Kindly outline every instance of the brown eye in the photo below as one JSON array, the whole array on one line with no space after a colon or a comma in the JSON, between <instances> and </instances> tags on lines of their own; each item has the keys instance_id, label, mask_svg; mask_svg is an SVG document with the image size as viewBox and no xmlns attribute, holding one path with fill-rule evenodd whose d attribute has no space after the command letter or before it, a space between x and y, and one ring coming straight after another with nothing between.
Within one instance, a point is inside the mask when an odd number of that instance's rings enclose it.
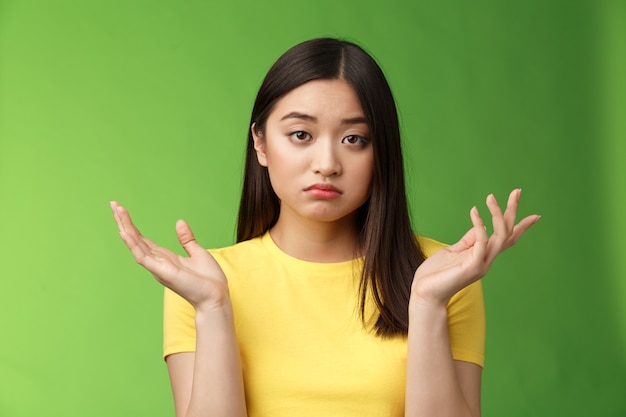
<instances>
[{"instance_id":1,"label":"brown eye","mask_svg":"<svg viewBox=\"0 0 626 417\"><path fill-rule=\"evenodd\" d=\"M368 141L367 139L361 136L355 135L350 135L343 138L342 143L352 144L357 145L363 145L369 142Z\"/></svg>"},{"instance_id":2,"label":"brown eye","mask_svg":"<svg viewBox=\"0 0 626 417\"><path fill-rule=\"evenodd\" d=\"M293 132L289 135L292 140L296 142L303 142L311 140L312 136L308 133L303 131L297 131Z\"/></svg>"}]
</instances>

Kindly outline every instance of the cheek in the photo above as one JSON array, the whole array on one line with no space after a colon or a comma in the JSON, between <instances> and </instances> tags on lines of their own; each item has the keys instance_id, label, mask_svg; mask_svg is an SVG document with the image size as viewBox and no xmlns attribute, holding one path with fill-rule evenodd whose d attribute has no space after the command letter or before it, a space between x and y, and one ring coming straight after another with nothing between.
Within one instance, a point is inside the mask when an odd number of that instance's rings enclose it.
<instances>
[{"instance_id":1,"label":"cheek","mask_svg":"<svg viewBox=\"0 0 626 417\"><path fill-rule=\"evenodd\" d=\"M372 188L374 167L373 160L373 156L371 155L362 155L352 161L353 170L351 176L350 182L355 187L354 189L358 194L358 198L364 201L370 197Z\"/></svg>"},{"instance_id":2,"label":"cheek","mask_svg":"<svg viewBox=\"0 0 626 417\"><path fill-rule=\"evenodd\" d=\"M270 166L277 171L293 163L294 158L293 149L290 149L289 144L279 139L277 132L270 131L267 135L265 142L265 153L268 166Z\"/></svg>"},{"instance_id":3,"label":"cheek","mask_svg":"<svg viewBox=\"0 0 626 417\"><path fill-rule=\"evenodd\" d=\"M374 154L370 153L368 158L364 161L363 162L361 169L362 174L367 183L368 190L370 190L372 185L373 177L374 166L373 155Z\"/></svg>"},{"instance_id":4,"label":"cheek","mask_svg":"<svg viewBox=\"0 0 626 417\"><path fill-rule=\"evenodd\" d=\"M299 170L298 162L294 160L294 156L284 152L277 152L275 151L267 153L267 167L270 178L274 181L286 182L289 180L293 180L295 175Z\"/></svg>"},{"instance_id":5,"label":"cheek","mask_svg":"<svg viewBox=\"0 0 626 417\"><path fill-rule=\"evenodd\" d=\"M282 147L273 146L271 144L266 149L266 154L267 168L271 184L276 194L280 197L289 187L294 181L298 175L300 170L300 166L297 160L289 150Z\"/></svg>"}]
</instances>

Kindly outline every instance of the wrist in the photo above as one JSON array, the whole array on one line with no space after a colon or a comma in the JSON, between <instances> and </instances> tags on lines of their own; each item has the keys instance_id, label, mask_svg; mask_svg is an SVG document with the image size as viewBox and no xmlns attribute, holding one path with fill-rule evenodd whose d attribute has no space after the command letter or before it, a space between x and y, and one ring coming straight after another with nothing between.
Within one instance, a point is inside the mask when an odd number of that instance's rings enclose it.
<instances>
[{"instance_id":1,"label":"wrist","mask_svg":"<svg viewBox=\"0 0 626 417\"><path fill-rule=\"evenodd\" d=\"M203 296L198 296L196 300L190 302L194 307L196 314L201 313L205 313L209 314L227 310L232 308L229 291L227 284L217 285L208 291L202 291Z\"/></svg>"},{"instance_id":2,"label":"wrist","mask_svg":"<svg viewBox=\"0 0 626 417\"><path fill-rule=\"evenodd\" d=\"M213 320L221 318L232 318L232 305L229 299L227 298L219 303L215 303L215 302L203 304L196 307L196 315L195 313L196 322L204 320Z\"/></svg>"},{"instance_id":3,"label":"wrist","mask_svg":"<svg viewBox=\"0 0 626 417\"><path fill-rule=\"evenodd\" d=\"M413 294L409 301L409 317L413 316L416 317L447 317L447 301L440 300L416 296Z\"/></svg>"}]
</instances>

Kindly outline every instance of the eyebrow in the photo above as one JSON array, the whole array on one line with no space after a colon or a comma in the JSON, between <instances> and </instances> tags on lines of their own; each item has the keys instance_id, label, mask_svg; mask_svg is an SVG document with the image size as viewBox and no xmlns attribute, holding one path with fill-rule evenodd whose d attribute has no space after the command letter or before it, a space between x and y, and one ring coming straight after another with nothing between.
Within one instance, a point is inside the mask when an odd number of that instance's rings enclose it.
<instances>
[{"instance_id":1,"label":"eyebrow","mask_svg":"<svg viewBox=\"0 0 626 417\"><path fill-rule=\"evenodd\" d=\"M297 112L290 112L281 118L280 121L291 119L297 119L309 121L313 122L317 122L319 120L314 116ZM367 124L367 120L363 117L359 116L360 117L349 118L341 120L341 124Z\"/></svg>"}]
</instances>

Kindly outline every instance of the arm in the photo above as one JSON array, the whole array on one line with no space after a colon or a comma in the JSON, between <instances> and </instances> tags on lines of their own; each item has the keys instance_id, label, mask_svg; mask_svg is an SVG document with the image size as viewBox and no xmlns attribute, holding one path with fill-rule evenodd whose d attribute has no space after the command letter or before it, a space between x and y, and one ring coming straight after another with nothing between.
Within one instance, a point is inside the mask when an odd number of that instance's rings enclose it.
<instances>
[{"instance_id":1,"label":"arm","mask_svg":"<svg viewBox=\"0 0 626 417\"><path fill-rule=\"evenodd\" d=\"M176 231L180 242L189 257L182 257L155 244L141 235L133 224L127 211L114 201L111 205L122 238L138 263L146 268L158 281L183 297L194 307L196 314L196 352L172 355L168 360L168 368L171 377L177 416L243 417L247 415L240 361L227 282L222 270L210 254L197 243L188 225L182 221L177 222Z\"/></svg>"},{"instance_id":2,"label":"arm","mask_svg":"<svg viewBox=\"0 0 626 417\"><path fill-rule=\"evenodd\" d=\"M195 352L182 352L169 355L166 360L174 401L176 417L183 417L189 405L192 387L195 355Z\"/></svg>"},{"instance_id":3,"label":"arm","mask_svg":"<svg viewBox=\"0 0 626 417\"><path fill-rule=\"evenodd\" d=\"M169 355L166 360L174 397L176 417L191 416L246 416L246 411L240 361L232 317L232 309L226 308L204 312L196 311L196 351Z\"/></svg>"},{"instance_id":4,"label":"arm","mask_svg":"<svg viewBox=\"0 0 626 417\"><path fill-rule=\"evenodd\" d=\"M448 333L447 312L445 305L441 308L433 308L429 306L415 305L410 312L408 344L406 403L406 416L450 416L459 417L463 416L480 417L480 393L482 369L478 364L453 360Z\"/></svg>"},{"instance_id":5,"label":"arm","mask_svg":"<svg viewBox=\"0 0 626 417\"><path fill-rule=\"evenodd\" d=\"M480 396L481 368L477 365L452 359L447 320L447 303L455 293L481 278L486 274L498 254L512 246L528 228L538 221L540 217L536 215L526 217L516 225L515 220L521 190L515 190L510 194L505 214L501 210L492 194L486 199L492 218L494 233L489 237L475 206L470 213L473 226L459 242L430 256L416 271L409 303L409 319L407 375L405 415L409 417L444 417L480 417Z\"/></svg>"}]
</instances>

